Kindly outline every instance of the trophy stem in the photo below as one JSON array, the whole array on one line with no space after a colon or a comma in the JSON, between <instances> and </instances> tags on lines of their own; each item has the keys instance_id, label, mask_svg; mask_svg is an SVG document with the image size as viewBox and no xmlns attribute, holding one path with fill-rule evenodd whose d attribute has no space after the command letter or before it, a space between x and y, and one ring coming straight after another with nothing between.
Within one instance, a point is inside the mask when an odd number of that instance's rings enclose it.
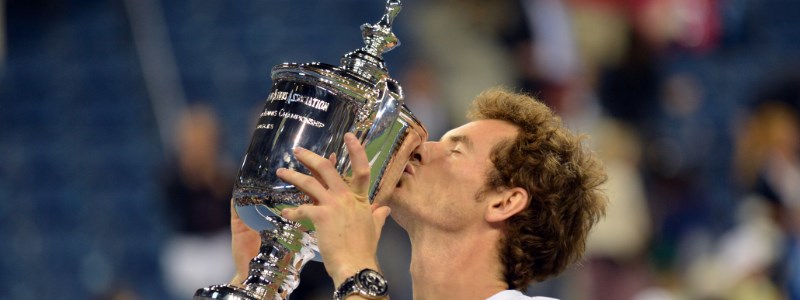
<instances>
[{"instance_id":1,"label":"trophy stem","mask_svg":"<svg viewBox=\"0 0 800 300\"><path fill-rule=\"evenodd\" d=\"M211 299L243 300L287 300L290 293L299 285L299 274L303 266L316 255L309 245L310 236L295 225L279 221L284 224L273 230L265 230L260 232L262 242L257 256L251 260L248 277L242 283L243 288L227 285L217 285L198 290L194 296L194 300Z\"/></svg>"},{"instance_id":2,"label":"trophy stem","mask_svg":"<svg viewBox=\"0 0 800 300\"><path fill-rule=\"evenodd\" d=\"M262 242L259 253L250 263L250 270L248 278L243 283L245 289L265 300L265 296L274 294L274 300L282 300L288 298L288 295L299 285L299 274L303 266L314 257L314 251L303 243L303 236L308 235L294 226L287 224L282 228L271 231L261 231Z\"/></svg>"}]
</instances>

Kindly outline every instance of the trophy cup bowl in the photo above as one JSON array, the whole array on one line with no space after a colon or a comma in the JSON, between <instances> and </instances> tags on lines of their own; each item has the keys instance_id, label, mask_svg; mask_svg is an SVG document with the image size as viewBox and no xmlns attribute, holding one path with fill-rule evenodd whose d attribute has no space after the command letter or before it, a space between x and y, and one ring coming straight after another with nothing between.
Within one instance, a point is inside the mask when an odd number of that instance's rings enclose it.
<instances>
[{"instance_id":1,"label":"trophy cup bowl","mask_svg":"<svg viewBox=\"0 0 800 300\"><path fill-rule=\"evenodd\" d=\"M378 23L362 25L362 34L366 46L343 56L340 67L321 63L294 64L286 63L273 67L271 76L273 83L237 177L233 192L233 205L240 218L251 228L260 232L262 243L258 255L251 260L249 274L240 287L231 285L217 285L200 289L195 294L194 299L218 299L241 300L286 299L299 283L299 273L304 264L312 259L319 260L314 225L309 222L293 222L282 218L279 212L284 208L313 203L310 198L293 186L280 180L274 172L281 167L311 174L292 154L292 149L299 146L325 157L336 154L338 172L346 177L351 169L343 138L345 132L353 132L365 148L371 167L371 177L368 196L371 202L381 202L388 197L398 181L413 150L427 139L427 132L403 103L403 92L399 84L389 77L381 55L398 45L399 41L391 31L391 23L401 8L398 0L388 0L384 17Z\"/></svg>"}]
</instances>

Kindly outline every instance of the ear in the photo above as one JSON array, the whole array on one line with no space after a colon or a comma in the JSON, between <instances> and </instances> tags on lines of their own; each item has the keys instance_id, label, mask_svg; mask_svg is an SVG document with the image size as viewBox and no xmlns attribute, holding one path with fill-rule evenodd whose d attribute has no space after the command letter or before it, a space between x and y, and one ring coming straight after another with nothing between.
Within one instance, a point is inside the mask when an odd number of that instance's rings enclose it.
<instances>
[{"instance_id":1,"label":"ear","mask_svg":"<svg viewBox=\"0 0 800 300\"><path fill-rule=\"evenodd\" d=\"M504 221L528 207L529 199L528 193L525 189L518 187L514 188L506 189L501 192L496 197L492 197L486 212L485 220L491 223Z\"/></svg>"}]
</instances>

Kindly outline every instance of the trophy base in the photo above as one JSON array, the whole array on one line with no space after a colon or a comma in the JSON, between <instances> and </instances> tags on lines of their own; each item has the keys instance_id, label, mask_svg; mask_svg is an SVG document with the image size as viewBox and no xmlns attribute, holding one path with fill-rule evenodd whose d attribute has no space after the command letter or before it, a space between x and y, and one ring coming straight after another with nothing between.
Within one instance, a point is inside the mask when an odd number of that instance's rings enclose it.
<instances>
[{"instance_id":1,"label":"trophy base","mask_svg":"<svg viewBox=\"0 0 800 300\"><path fill-rule=\"evenodd\" d=\"M246 290L230 285L216 285L208 287L197 290L192 300L218 299L227 300L262 300Z\"/></svg>"},{"instance_id":2,"label":"trophy base","mask_svg":"<svg viewBox=\"0 0 800 300\"><path fill-rule=\"evenodd\" d=\"M241 283L244 288L228 284L215 285L197 290L193 298L195 300L215 299L230 300L288 300L289 294L299 285L299 274L302 268L314 255L314 250L310 247L308 234L299 230L299 225L276 219L276 224L281 224L272 231L265 230L260 232L261 242L258 255L251 260L249 266L249 276Z\"/></svg>"}]
</instances>

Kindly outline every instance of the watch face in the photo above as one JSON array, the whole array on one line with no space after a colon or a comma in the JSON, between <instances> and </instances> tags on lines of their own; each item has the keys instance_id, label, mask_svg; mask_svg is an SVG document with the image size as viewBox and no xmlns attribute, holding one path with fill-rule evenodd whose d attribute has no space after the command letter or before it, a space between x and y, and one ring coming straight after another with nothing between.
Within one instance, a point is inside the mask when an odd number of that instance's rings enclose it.
<instances>
[{"instance_id":1,"label":"watch face","mask_svg":"<svg viewBox=\"0 0 800 300\"><path fill-rule=\"evenodd\" d=\"M357 280L359 284L366 292L372 296L382 296L386 295L388 288L387 282L386 281L381 274L373 270L366 269L357 274Z\"/></svg>"}]
</instances>

